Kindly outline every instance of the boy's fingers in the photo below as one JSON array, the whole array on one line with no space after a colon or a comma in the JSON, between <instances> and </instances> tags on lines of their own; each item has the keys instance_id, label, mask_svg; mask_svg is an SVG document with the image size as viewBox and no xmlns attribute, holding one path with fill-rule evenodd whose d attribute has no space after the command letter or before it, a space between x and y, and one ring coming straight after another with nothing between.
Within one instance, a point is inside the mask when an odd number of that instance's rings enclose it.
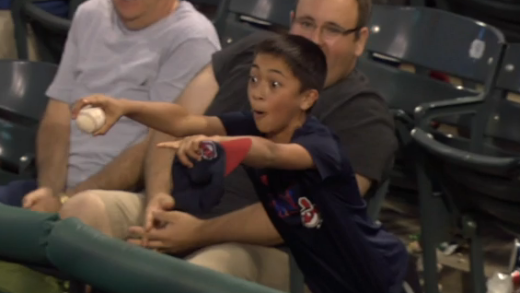
<instances>
[{"instance_id":1,"label":"boy's fingers","mask_svg":"<svg viewBox=\"0 0 520 293\"><path fill-rule=\"evenodd\" d=\"M201 157L201 156L198 151L198 150L189 149L187 152L187 155L191 158L195 160L200 161ZM190 162L191 164L191 161Z\"/></svg>"},{"instance_id":2,"label":"boy's fingers","mask_svg":"<svg viewBox=\"0 0 520 293\"><path fill-rule=\"evenodd\" d=\"M75 118L76 118L79 113L81 109L89 105L87 100L86 99L82 99L77 102L76 103L73 107L71 111L72 117Z\"/></svg>"},{"instance_id":3,"label":"boy's fingers","mask_svg":"<svg viewBox=\"0 0 520 293\"><path fill-rule=\"evenodd\" d=\"M180 142L176 141L174 142L165 142L157 144L157 147L164 148L168 148L179 149L180 147Z\"/></svg>"},{"instance_id":4,"label":"boy's fingers","mask_svg":"<svg viewBox=\"0 0 520 293\"><path fill-rule=\"evenodd\" d=\"M186 154L187 153L182 152L178 152L177 155L177 159L180 160L183 165L189 168L193 167L193 165L191 161Z\"/></svg>"}]
</instances>

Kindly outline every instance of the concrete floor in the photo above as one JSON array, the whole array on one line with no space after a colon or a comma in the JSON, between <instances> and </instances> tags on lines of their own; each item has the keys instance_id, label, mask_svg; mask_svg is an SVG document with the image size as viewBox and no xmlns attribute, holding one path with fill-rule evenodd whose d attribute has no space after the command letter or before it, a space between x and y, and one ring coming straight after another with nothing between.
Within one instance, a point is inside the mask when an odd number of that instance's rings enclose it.
<instances>
[{"instance_id":1,"label":"concrete floor","mask_svg":"<svg viewBox=\"0 0 520 293\"><path fill-rule=\"evenodd\" d=\"M408 204L389 194L385 203L381 214L380 219L386 229L397 235L406 243L411 243L410 235L418 234L420 232L418 207L414 205ZM471 293L469 269L469 251L465 248L461 248L459 252L449 255L438 252L438 262L442 266L440 275L441 279L442 293ZM483 226L482 231L484 236L483 242L485 257L485 272L488 277L497 272L503 272L507 271L509 265L511 253L514 245L514 238L495 227ZM416 258L420 259L420 254L413 254Z\"/></svg>"}]
</instances>

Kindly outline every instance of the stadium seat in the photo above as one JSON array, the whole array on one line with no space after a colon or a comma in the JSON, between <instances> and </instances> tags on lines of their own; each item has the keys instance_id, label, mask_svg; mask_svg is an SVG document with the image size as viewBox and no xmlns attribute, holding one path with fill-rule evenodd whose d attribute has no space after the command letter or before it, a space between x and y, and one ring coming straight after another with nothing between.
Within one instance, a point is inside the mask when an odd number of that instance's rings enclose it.
<instances>
[{"instance_id":1,"label":"stadium seat","mask_svg":"<svg viewBox=\"0 0 520 293\"><path fill-rule=\"evenodd\" d=\"M417 113L417 126L413 131L413 138L421 150L417 158L417 170L420 195L427 202L432 196L431 182L439 181L444 191L444 200L449 204L458 233L470 246L471 273L474 292L487 292L484 273L484 263L479 223L492 222L515 236L520 235L520 220L518 216L520 209L520 183L518 179L520 174L520 135L517 130L520 120L520 104L507 99L508 93L520 93L520 71L515 67L520 60L520 44L508 46L495 84L496 92L486 97L462 99L449 102L430 103L422 106ZM456 137L442 136L432 132L429 124L434 118L455 114L473 114L470 137ZM428 229L427 225L435 221L435 214L427 214L422 229ZM420 211L426 211L426 206Z\"/></svg>"},{"instance_id":2,"label":"stadium seat","mask_svg":"<svg viewBox=\"0 0 520 293\"><path fill-rule=\"evenodd\" d=\"M35 4L35 2L41 2L46 0L13 0L11 8L11 14L13 19L16 47L19 59L27 60L29 58L27 41L28 31L28 25L30 24L36 38L37 52L40 60L56 64L60 62L69 28L74 14L77 8L84 0L73 0L69 1L69 13L68 18L64 18L51 14Z\"/></svg>"},{"instance_id":3,"label":"stadium seat","mask_svg":"<svg viewBox=\"0 0 520 293\"><path fill-rule=\"evenodd\" d=\"M35 176L34 159L37 127L45 111L49 99L45 94L46 89L51 83L57 71L57 66L49 63L24 61L0 60L0 173L0 186L14 180L31 178Z\"/></svg>"},{"instance_id":4,"label":"stadium seat","mask_svg":"<svg viewBox=\"0 0 520 293\"><path fill-rule=\"evenodd\" d=\"M18 122L23 125L30 126L39 122L43 115L49 98L44 94L51 84L58 69L56 65L43 62L20 61L8 60L0 60L0 118L11 119Z\"/></svg>"},{"instance_id":5,"label":"stadium seat","mask_svg":"<svg viewBox=\"0 0 520 293\"><path fill-rule=\"evenodd\" d=\"M288 29L290 25L290 13L294 8L296 4L296 0L286 0L282 1L270 0L252 0L248 1L240 0L231 0L226 20L225 27L220 33L221 42L224 47L246 36L257 31L270 29L273 27Z\"/></svg>"},{"instance_id":6,"label":"stadium seat","mask_svg":"<svg viewBox=\"0 0 520 293\"><path fill-rule=\"evenodd\" d=\"M0 119L0 185L4 185L12 181L16 180L33 178L35 174L34 157L35 151L36 129L17 125Z\"/></svg>"},{"instance_id":7,"label":"stadium seat","mask_svg":"<svg viewBox=\"0 0 520 293\"><path fill-rule=\"evenodd\" d=\"M515 43L520 41L520 21L517 16L520 12L520 1L514 0L431 0L433 6L475 19L489 24L501 29L504 33L508 42Z\"/></svg>"},{"instance_id":8,"label":"stadium seat","mask_svg":"<svg viewBox=\"0 0 520 293\"><path fill-rule=\"evenodd\" d=\"M503 52L505 40L501 32L495 28L449 12L423 7L404 7L375 5L369 26L371 34L367 43L367 54L359 61L358 68L367 74L373 87L380 91L387 100L395 118L397 135L400 144L395 167L391 175L391 189L405 192L415 197L417 187L414 151L410 131L416 125L413 117L416 107L424 103L448 100L454 101L463 97L487 97L494 94L493 79L496 75L500 59ZM423 228L421 243L424 247L425 281L427 291L437 290L437 273L435 245L448 236L449 214L441 198L437 195L440 190L436 189L436 196L428 199L428 204L423 206L427 211L421 210L421 221L428 220L427 214L435 215L435 221L428 224L428 229ZM435 71L483 85L484 89L482 93L436 80L424 74L407 72L395 66L394 62L410 64L420 71ZM439 118L436 122L464 128L463 119L457 116ZM392 63L381 62L379 58L373 58L374 54L391 58ZM433 250L425 249L431 246Z\"/></svg>"}]
</instances>

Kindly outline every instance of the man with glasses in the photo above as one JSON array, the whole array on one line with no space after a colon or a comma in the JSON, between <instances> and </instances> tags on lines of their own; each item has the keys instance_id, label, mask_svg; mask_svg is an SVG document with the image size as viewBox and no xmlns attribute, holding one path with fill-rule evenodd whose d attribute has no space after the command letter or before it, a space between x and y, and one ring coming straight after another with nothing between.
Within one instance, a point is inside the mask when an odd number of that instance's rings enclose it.
<instances>
[{"instance_id":1,"label":"man with glasses","mask_svg":"<svg viewBox=\"0 0 520 293\"><path fill-rule=\"evenodd\" d=\"M84 212L88 209L92 215L115 209L108 206L120 206L119 211L137 210L145 206L145 228L151 229L148 234L148 247L169 253L183 255L189 262L285 291L289 290L289 263L287 253L273 246L282 244L282 240L262 207L244 170L240 168L227 177L225 184L226 192L220 203L209 213L191 211L173 202L170 193L172 184L171 179L172 151L156 148L157 143L175 139L161 133L154 133L151 139L145 164L146 206L140 195L121 192L95 190L79 194L67 202L62 212L62 216L75 216L80 209ZM327 57L328 72L326 86L312 112L319 119L336 133L344 146L354 168L358 185L363 195L376 188L391 165L397 145L393 127L393 121L383 98L369 87L367 79L355 69L357 59L363 52L369 33L366 26L370 15L371 0L300 0L292 16L293 22L289 33L306 37L319 45ZM265 32L252 35L213 55L211 63L193 79L177 102L193 113L213 115L231 111L250 109L247 97L247 86L256 44L267 38L271 33ZM139 220L142 215L122 213L109 215L111 229L103 230L99 222L86 222L108 234L121 235L126 233L125 228L132 225L140 225ZM153 212L174 208L180 210L160 214L167 216L160 221L169 223L161 228L152 226ZM132 227L133 232L142 235L144 227ZM103 202L106 207L98 207L98 202ZM365 207L351 207L357 209Z\"/></svg>"}]
</instances>

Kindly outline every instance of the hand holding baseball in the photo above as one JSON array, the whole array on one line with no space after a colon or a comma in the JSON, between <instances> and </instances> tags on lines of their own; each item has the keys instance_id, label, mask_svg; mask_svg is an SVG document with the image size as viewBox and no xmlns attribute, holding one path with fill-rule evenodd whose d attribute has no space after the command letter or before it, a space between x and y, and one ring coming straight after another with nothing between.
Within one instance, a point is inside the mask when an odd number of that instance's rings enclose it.
<instances>
[{"instance_id":1,"label":"hand holding baseball","mask_svg":"<svg viewBox=\"0 0 520 293\"><path fill-rule=\"evenodd\" d=\"M116 99L105 95L97 94L83 98L74 105L72 109L72 119L76 120L79 128L86 132L91 133L96 136L105 134L124 114L124 109L121 100Z\"/></svg>"}]
</instances>

